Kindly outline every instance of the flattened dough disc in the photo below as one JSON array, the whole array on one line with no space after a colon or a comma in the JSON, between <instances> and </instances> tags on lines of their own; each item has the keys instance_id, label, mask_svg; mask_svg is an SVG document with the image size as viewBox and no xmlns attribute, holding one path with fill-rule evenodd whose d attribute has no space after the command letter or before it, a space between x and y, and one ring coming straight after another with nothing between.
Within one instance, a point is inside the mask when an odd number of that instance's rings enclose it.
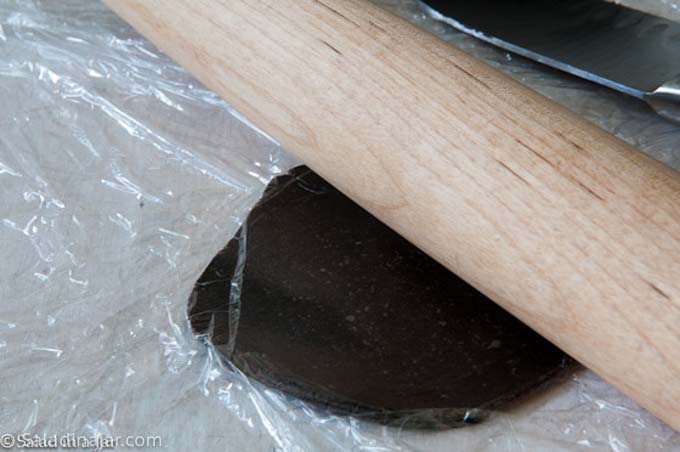
<instances>
[{"instance_id":1,"label":"flattened dough disc","mask_svg":"<svg viewBox=\"0 0 680 452\"><path fill-rule=\"evenodd\" d=\"M235 238L214 258L196 285L189 307L192 326L197 333L207 333L214 346L247 375L279 390L332 411L409 427L441 428L479 420L484 412L533 388L562 368L569 358L552 345L361 208L308 169L301 166L288 175L275 178Z\"/></svg>"}]
</instances>

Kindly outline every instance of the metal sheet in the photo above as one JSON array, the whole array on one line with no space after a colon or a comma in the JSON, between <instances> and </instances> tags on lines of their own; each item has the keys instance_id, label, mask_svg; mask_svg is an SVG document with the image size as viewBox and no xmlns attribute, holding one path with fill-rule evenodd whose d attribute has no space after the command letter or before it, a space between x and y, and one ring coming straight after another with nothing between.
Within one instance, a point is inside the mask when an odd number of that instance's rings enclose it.
<instances>
[{"instance_id":1,"label":"metal sheet","mask_svg":"<svg viewBox=\"0 0 680 452\"><path fill-rule=\"evenodd\" d=\"M441 19L459 29L495 45L545 64L640 98L644 97L680 75L680 24L661 18L599 0L426 0Z\"/></svg>"}]
</instances>

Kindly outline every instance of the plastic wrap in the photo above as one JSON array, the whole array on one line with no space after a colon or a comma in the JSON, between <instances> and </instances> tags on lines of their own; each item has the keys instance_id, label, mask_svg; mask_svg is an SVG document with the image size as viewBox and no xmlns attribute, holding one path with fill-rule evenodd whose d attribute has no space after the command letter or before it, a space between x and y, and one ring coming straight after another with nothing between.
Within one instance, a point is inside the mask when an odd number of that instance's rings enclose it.
<instances>
[{"instance_id":1,"label":"plastic wrap","mask_svg":"<svg viewBox=\"0 0 680 452\"><path fill-rule=\"evenodd\" d=\"M662 450L680 447L680 436L589 371L575 370L520 405L495 413L481 425L434 433L416 432L330 415L248 380L190 332L186 312L188 298L201 271L235 232L272 177L297 164L288 154L99 3L90 0L28 1L0 2L0 233L0 434L73 435L110 437L155 436L170 450L500 450ZM428 18L413 0L384 0L384 6L424 26L675 167L680 169L680 128L661 119L637 101L499 52Z\"/></svg>"}]
</instances>

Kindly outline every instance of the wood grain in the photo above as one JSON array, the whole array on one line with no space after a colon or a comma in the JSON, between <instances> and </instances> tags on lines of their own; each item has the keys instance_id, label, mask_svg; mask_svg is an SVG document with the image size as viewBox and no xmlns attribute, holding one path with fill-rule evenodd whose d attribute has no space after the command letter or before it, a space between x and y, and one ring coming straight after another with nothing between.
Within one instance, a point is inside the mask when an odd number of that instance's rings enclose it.
<instances>
[{"instance_id":1,"label":"wood grain","mask_svg":"<svg viewBox=\"0 0 680 452\"><path fill-rule=\"evenodd\" d=\"M671 425L680 430L680 180L677 173L538 94L410 24L362 0L106 0L109 6L267 133L377 217Z\"/></svg>"}]
</instances>

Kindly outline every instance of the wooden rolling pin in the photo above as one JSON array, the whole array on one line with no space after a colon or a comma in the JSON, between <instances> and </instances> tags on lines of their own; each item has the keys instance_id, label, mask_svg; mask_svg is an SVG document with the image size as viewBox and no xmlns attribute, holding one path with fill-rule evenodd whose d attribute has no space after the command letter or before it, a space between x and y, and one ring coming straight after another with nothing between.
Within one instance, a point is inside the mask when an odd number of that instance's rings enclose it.
<instances>
[{"instance_id":1,"label":"wooden rolling pin","mask_svg":"<svg viewBox=\"0 0 680 452\"><path fill-rule=\"evenodd\" d=\"M411 24L363 0L105 0L111 8L262 129L373 214L676 429L680 429L680 181L679 174L531 90Z\"/></svg>"}]
</instances>

